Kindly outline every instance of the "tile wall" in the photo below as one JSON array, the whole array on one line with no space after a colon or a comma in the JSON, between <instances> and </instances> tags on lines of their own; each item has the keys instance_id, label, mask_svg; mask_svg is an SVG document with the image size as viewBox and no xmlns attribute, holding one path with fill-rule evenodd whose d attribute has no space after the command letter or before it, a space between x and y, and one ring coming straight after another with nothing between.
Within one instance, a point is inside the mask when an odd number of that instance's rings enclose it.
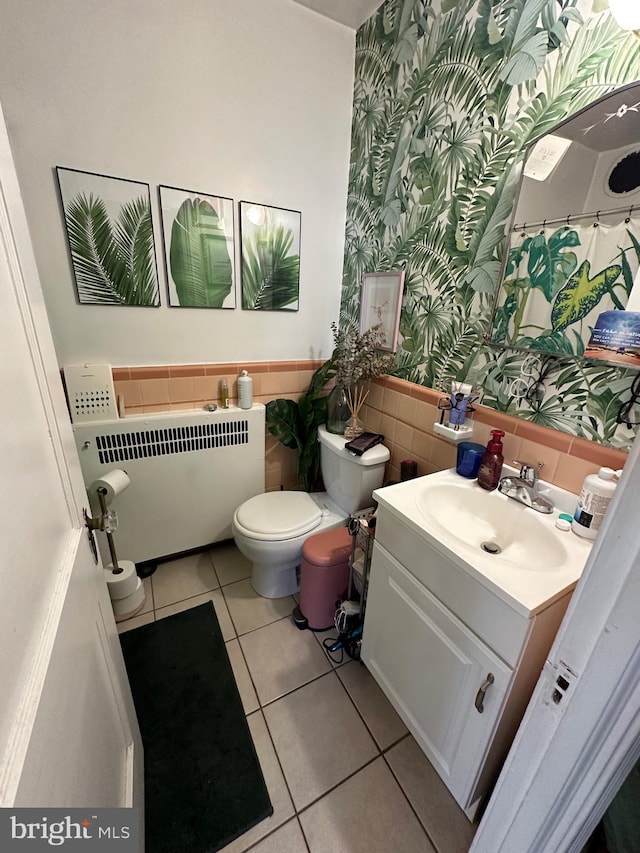
<instances>
[{"instance_id":1,"label":"tile wall","mask_svg":"<svg viewBox=\"0 0 640 853\"><path fill-rule=\"evenodd\" d=\"M227 378L231 403L237 402L237 378L244 368L253 378L254 402L265 403L277 397L296 399L307 389L313 372L323 362L310 360L232 364L186 365L149 367L112 368L116 394L123 397L127 415L201 408L208 402L219 402L220 379ZM433 423L439 419L438 392L392 377L384 377L372 386L363 411L364 424L368 430L383 433L392 456L385 476L387 480L399 480L402 459L414 459L418 464L418 473L422 475L455 466L456 447L432 432ZM604 465L617 469L623 467L627 453L497 412L479 405L473 417L474 429L472 440L486 445L491 428L505 430L505 460L522 460L536 464L542 462L541 478L575 493L579 491L584 477ZM296 482L297 453L284 447L267 432L265 473L267 491L293 487Z\"/></svg>"}]
</instances>

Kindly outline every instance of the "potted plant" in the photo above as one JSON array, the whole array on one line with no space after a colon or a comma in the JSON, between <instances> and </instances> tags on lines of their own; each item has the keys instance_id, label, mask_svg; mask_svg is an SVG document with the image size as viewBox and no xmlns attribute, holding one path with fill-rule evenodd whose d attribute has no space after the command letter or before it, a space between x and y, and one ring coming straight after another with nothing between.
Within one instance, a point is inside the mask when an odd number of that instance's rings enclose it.
<instances>
[{"instance_id":1,"label":"potted plant","mask_svg":"<svg viewBox=\"0 0 640 853\"><path fill-rule=\"evenodd\" d=\"M334 403L338 404L342 398L350 415L344 427L344 436L350 440L365 431L360 418L362 407L369 393L370 381L378 378L388 372L394 361L393 355L381 353L380 348L386 338L381 324L372 327L360 335L353 329L338 329L336 323L331 324L335 346L332 358L335 369L336 387L332 393L333 398L329 408L334 411ZM336 425L340 421L330 415L331 431L337 431Z\"/></svg>"},{"instance_id":2,"label":"potted plant","mask_svg":"<svg viewBox=\"0 0 640 853\"><path fill-rule=\"evenodd\" d=\"M284 398L279 398L266 403L266 423L270 433L277 437L284 446L298 450L298 477L306 491L313 491L317 486L320 474L319 444L317 438L318 426L327 420L327 395L323 393L325 387L335 374L335 366L331 358L314 372L308 391L297 401Z\"/></svg>"}]
</instances>

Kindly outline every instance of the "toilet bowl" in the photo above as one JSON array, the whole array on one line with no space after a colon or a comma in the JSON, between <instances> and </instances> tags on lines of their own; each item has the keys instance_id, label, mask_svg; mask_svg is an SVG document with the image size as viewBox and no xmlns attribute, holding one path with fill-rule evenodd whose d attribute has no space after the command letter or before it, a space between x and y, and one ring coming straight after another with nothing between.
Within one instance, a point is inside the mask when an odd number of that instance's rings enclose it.
<instances>
[{"instance_id":1,"label":"toilet bowl","mask_svg":"<svg viewBox=\"0 0 640 853\"><path fill-rule=\"evenodd\" d=\"M326 492L310 494L302 491L287 491L269 492L250 498L237 508L232 523L233 536L238 548L252 563L251 585L259 595L269 598L277 598L294 594L298 589L298 576L303 544L309 536L344 525L349 514L372 506L372 491L383 484L385 465L389 458L389 450L380 444L357 457L345 449L346 438L328 432L322 425L319 430L321 466Z\"/></svg>"}]
</instances>

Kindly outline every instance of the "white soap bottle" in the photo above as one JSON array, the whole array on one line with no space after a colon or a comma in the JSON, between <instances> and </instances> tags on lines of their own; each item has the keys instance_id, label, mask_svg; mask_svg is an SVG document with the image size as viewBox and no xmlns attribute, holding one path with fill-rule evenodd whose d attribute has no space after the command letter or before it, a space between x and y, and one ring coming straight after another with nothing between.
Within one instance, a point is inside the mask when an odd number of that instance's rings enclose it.
<instances>
[{"instance_id":1,"label":"white soap bottle","mask_svg":"<svg viewBox=\"0 0 640 853\"><path fill-rule=\"evenodd\" d=\"M252 406L252 379L248 374L248 370L243 370L240 377L238 379L238 406L242 409L250 409Z\"/></svg>"},{"instance_id":2,"label":"white soap bottle","mask_svg":"<svg viewBox=\"0 0 640 853\"><path fill-rule=\"evenodd\" d=\"M584 480L571 528L573 532L584 538L595 539L603 520L616 487L619 474L611 468L601 467L597 474L588 475Z\"/></svg>"}]
</instances>

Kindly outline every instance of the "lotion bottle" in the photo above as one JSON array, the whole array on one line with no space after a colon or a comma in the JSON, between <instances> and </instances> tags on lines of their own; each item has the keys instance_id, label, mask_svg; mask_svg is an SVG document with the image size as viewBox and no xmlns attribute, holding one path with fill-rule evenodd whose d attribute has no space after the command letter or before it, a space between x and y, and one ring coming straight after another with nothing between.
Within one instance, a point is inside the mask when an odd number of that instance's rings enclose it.
<instances>
[{"instance_id":1,"label":"lotion bottle","mask_svg":"<svg viewBox=\"0 0 640 853\"><path fill-rule=\"evenodd\" d=\"M251 409L252 405L252 379L248 374L248 370L242 370L241 375L238 379L238 406L242 409Z\"/></svg>"},{"instance_id":2,"label":"lotion bottle","mask_svg":"<svg viewBox=\"0 0 640 853\"><path fill-rule=\"evenodd\" d=\"M501 477L503 462L504 462L502 438L505 434L503 430L491 430L491 438L483 455L478 473L477 480L478 484L487 491L491 491L496 489Z\"/></svg>"},{"instance_id":3,"label":"lotion bottle","mask_svg":"<svg viewBox=\"0 0 640 853\"><path fill-rule=\"evenodd\" d=\"M608 467L601 467L597 473L585 477L571 527L572 531L583 538L595 539L603 520L616 487L619 473Z\"/></svg>"}]
</instances>

